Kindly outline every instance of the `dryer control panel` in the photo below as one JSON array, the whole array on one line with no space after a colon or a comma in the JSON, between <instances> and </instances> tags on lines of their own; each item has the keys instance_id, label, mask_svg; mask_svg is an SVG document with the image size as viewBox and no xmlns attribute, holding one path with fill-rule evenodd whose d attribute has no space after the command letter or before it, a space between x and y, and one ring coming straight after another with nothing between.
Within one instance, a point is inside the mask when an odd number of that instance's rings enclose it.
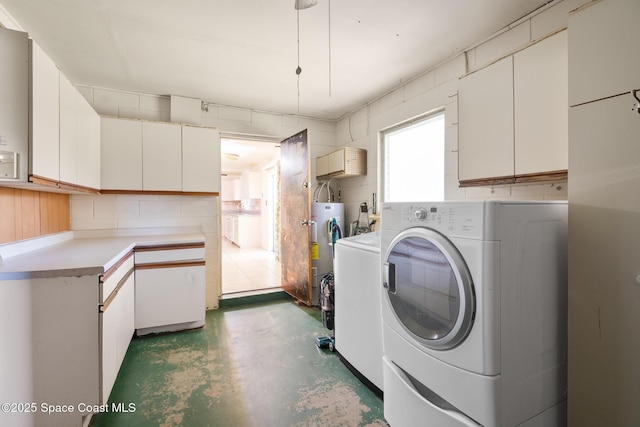
<instances>
[{"instance_id":1,"label":"dryer control panel","mask_svg":"<svg viewBox=\"0 0 640 427\"><path fill-rule=\"evenodd\" d=\"M470 238L482 238L484 227L484 205L480 203L434 203L430 204L424 203L408 203L402 205L400 215L400 229L405 229L414 226L422 226L431 228L449 236L454 236Z\"/></svg>"}]
</instances>

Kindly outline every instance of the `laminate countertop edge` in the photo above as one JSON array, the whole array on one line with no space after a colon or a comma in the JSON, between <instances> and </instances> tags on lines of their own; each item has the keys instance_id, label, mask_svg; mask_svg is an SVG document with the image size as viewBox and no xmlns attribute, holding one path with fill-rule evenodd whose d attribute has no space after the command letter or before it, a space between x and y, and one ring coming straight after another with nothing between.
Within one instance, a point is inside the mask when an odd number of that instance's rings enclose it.
<instances>
[{"instance_id":1,"label":"laminate countertop edge","mask_svg":"<svg viewBox=\"0 0 640 427\"><path fill-rule=\"evenodd\" d=\"M110 268L120 259L137 246L166 245L192 243L204 243L204 236L199 233L152 235L109 237L87 237L75 238L4 259L0 268L0 281L40 279L45 279L63 277L77 277L102 274Z\"/></svg>"}]
</instances>

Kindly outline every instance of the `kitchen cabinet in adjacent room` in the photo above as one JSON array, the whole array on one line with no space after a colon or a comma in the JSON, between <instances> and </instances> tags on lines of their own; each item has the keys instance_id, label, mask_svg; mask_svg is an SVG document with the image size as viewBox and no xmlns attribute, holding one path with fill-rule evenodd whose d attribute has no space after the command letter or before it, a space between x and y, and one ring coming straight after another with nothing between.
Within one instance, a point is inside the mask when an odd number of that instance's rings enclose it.
<instances>
[{"instance_id":1,"label":"kitchen cabinet in adjacent room","mask_svg":"<svg viewBox=\"0 0 640 427\"><path fill-rule=\"evenodd\" d=\"M241 248L260 248L261 240L260 215L238 215L234 217L236 221L234 225L234 243Z\"/></svg>"},{"instance_id":2,"label":"kitchen cabinet in adjacent room","mask_svg":"<svg viewBox=\"0 0 640 427\"><path fill-rule=\"evenodd\" d=\"M239 197L241 200L252 199L262 199L262 188L261 173L258 171L247 171L242 174L240 180L240 193Z\"/></svg>"}]
</instances>

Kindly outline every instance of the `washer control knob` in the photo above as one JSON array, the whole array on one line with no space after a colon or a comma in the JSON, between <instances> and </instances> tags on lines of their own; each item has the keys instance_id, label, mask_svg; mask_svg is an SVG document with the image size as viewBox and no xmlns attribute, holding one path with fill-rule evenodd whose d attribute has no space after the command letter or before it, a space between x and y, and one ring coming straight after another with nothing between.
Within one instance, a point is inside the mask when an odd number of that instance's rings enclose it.
<instances>
[{"instance_id":1,"label":"washer control knob","mask_svg":"<svg viewBox=\"0 0 640 427\"><path fill-rule=\"evenodd\" d=\"M418 220L423 220L427 218L427 210L424 208L418 208L414 213L415 218Z\"/></svg>"}]
</instances>

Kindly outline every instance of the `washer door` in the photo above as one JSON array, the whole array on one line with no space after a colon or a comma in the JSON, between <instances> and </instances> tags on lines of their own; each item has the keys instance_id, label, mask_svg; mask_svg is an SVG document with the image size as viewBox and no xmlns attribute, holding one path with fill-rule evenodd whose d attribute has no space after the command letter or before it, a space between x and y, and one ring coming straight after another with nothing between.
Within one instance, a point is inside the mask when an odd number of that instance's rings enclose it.
<instances>
[{"instance_id":1,"label":"washer door","mask_svg":"<svg viewBox=\"0 0 640 427\"><path fill-rule=\"evenodd\" d=\"M383 285L387 291L388 302L400 324L415 338L429 348L440 350L450 349L460 344L466 337L471 329L474 320L476 303L473 284L469 270L460 253L446 237L433 230L425 228L413 228L400 233L391 243L383 259Z\"/></svg>"}]
</instances>

